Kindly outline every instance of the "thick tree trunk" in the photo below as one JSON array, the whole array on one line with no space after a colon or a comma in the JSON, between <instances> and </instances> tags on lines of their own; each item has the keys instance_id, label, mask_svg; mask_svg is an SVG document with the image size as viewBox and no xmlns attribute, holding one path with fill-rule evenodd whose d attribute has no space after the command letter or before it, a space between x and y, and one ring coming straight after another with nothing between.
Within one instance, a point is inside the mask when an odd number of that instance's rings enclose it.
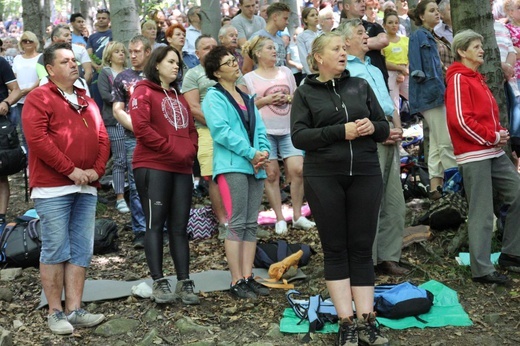
<instances>
[{"instance_id":1,"label":"thick tree trunk","mask_svg":"<svg viewBox=\"0 0 520 346\"><path fill-rule=\"evenodd\" d=\"M45 35L45 31L46 27L50 21L50 0L22 0L22 5L23 11L22 16L24 24L24 31L29 31L33 32L36 36L42 40L40 43L40 47L44 47L44 43L43 39Z\"/></svg>"},{"instance_id":2,"label":"thick tree trunk","mask_svg":"<svg viewBox=\"0 0 520 346\"><path fill-rule=\"evenodd\" d=\"M202 22L201 32L204 34L208 34L215 38L218 42L218 32L221 26L221 18L220 1L216 0L208 0L202 2L200 14Z\"/></svg>"},{"instance_id":3,"label":"thick tree trunk","mask_svg":"<svg viewBox=\"0 0 520 346\"><path fill-rule=\"evenodd\" d=\"M471 29L480 34L485 38L484 42L485 60L484 65L480 68L480 72L486 76L487 83L499 105L500 113L500 120L503 126L509 126L507 109L504 88L504 76L501 68L500 55L497 45L493 25L493 20L490 3L489 1L477 0L451 0L451 12L454 34L465 29Z\"/></svg>"},{"instance_id":4,"label":"thick tree trunk","mask_svg":"<svg viewBox=\"0 0 520 346\"><path fill-rule=\"evenodd\" d=\"M289 19L288 27L287 27L292 38L292 34L293 34L296 27L300 26L300 9L296 0L281 0L280 2L287 4L291 9L291 13Z\"/></svg>"},{"instance_id":5,"label":"thick tree trunk","mask_svg":"<svg viewBox=\"0 0 520 346\"><path fill-rule=\"evenodd\" d=\"M140 25L137 7L135 6L135 2L122 0L110 0L111 23L113 40L123 42L126 46L132 37L140 33Z\"/></svg>"}]
</instances>

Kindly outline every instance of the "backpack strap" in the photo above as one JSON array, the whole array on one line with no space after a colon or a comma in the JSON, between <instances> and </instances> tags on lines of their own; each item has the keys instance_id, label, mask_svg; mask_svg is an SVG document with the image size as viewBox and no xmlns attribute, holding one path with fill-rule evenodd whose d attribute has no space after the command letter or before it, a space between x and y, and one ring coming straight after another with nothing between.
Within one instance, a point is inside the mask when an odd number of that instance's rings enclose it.
<instances>
[{"instance_id":1,"label":"backpack strap","mask_svg":"<svg viewBox=\"0 0 520 346\"><path fill-rule=\"evenodd\" d=\"M18 223L16 222L9 222L5 227L3 231L0 235L0 263L4 262L8 259L5 255L4 250L7 244L7 241L14 228L16 227Z\"/></svg>"},{"instance_id":2,"label":"backpack strap","mask_svg":"<svg viewBox=\"0 0 520 346\"><path fill-rule=\"evenodd\" d=\"M288 255L288 246L286 241L282 240L278 240L277 243L277 262L281 261L287 257Z\"/></svg>"},{"instance_id":3,"label":"backpack strap","mask_svg":"<svg viewBox=\"0 0 520 346\"><path fill-rule=\"evenodd\" d=\"M301 247L302 252L303 250L303 254L299 262L303 264L305 264L309 262L310 257L312 254L310 246L306 244L302 244Z\"/></svg>"}]
</instances>

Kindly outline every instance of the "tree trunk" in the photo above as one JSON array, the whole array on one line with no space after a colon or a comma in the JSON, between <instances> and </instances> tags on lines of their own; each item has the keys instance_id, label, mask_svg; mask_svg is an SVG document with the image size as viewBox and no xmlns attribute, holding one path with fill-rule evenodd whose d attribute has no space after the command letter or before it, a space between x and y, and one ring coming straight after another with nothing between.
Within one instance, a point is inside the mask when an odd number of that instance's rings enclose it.
<instances>
[{"instance_id":1,"label":"tree trunk","mask_svg":"<svg viewBox=\"0 0 520 346\"><path fill-rule=\"evenodd\" d=\"M456 33L465 29L471 29L484 37L485 64L479 70L487 78L487 83L499 105L500 115L500 120L503 126L509 127L508 116L504 88L504 76L501 67L499 50L497 46L493 24L490 2L481 0L451 0L451 13L453 25L453 32Z\"/></svg>"},{"instance_id":2,"label":"tree trunk","mask_svg":"<svg viewBox=\"0 0 520 346\"><path fill-rule=\"evenodd\" d=\"M287 28L291 36L293 35L295 28L300 26L300 7L298 6L298 2L295 0L281 0L280 2L287 4L290 7L291 11Z\"/></svg>"},{"instance_id":3,"label":"tree trunk","mask_svg":"<svg viewBox=\"0 0 520 346\"><path fill-rule=\"evenodd\" d=\"M203 1L202 4L200 13L202 26L200 31L204 34L208 34L215 38L218 42L218 32L221 26L221 18L220 1L216 0L207 1Z\"/></svg>"},{"instance_id":4,"label":"tree trunk","mask_svg":"<svg viewBox=\"0 0 520 346\"><path fill-rule=\"evenodd\" d=\"M134 1L116 0L110 0L112 31L113 40L121 42L127 45L131 38L140 33L140 26L138 12Z\"/></svg>"},{"instance_id":5,"label":"tree trunk","mask_svg":"<svg viewBox=\"0 0 520 346\"><path fill-rule=\"evenodd\" d=\"M31 31L41 40L40 47L44 46L43 38L45 37L45 31L46 27L50 21L50 0L22 0L22 5L23 11L22 16L24 24L24 31Z\"/></svg>"}]
</instances>

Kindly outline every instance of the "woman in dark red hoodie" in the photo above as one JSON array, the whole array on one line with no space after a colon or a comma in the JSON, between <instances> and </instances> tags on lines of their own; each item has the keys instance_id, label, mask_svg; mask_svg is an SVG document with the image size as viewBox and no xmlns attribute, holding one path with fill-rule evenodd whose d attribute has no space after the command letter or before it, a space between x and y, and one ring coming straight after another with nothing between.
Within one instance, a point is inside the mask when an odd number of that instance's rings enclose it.
<instances>
[{"instance_id":1,"label":"woman in dark red hoodie","mask_svg":"<svg viewBox=\"0 0 520 346\"><path fill-rule=\"evenodd\" d=\"M198 139L192 116L187 103L182 96L178 94L177 79L181 57L178 51L169 45L155 49L143 71L147 79L137 84L129 103L129 110L137 143L134 153L133 165L136 184L146 218L145 252L148 265L154 282L152 297L157 303L165 303L180 299L185 304L199 304L199 298L193 293L194 283L189 278L189 245L186 231L191 204L192 188L192 168L198 145ZM162 263L163 257L163 242L162 231L166 221L168 230L170 251L177 275L177 285L173 293L168 279L163 277Z\"/></svg>"},{"instance_id":2,"label":"woman in dark red hoodie","mask_svg":"<svg viewBox=\"0 0 520 346\"><path fill-rule=\"evenodd\" d=\"M510 271L520 271L520 231L518 227L520 216L520 177L511 161L507 157L502 147L506 145L510 137L508 130L501 126L499 119L499 112L497 104L483 77L477 70L483 63L484 51L482 47L483 36L471 30L464 30L455 36L452 45L455 62L447 69L447 89L445 95L448 127L458 165L463 177L463 182L469 205L468 226L471 271L474 282L505 284L509 281L507 276L496 271L490 259L493 228L493 193L497 192L502 196L504 204L509 206L502 241L502 252L498 261L500 266Z\"/></svg>"}]
</instances>

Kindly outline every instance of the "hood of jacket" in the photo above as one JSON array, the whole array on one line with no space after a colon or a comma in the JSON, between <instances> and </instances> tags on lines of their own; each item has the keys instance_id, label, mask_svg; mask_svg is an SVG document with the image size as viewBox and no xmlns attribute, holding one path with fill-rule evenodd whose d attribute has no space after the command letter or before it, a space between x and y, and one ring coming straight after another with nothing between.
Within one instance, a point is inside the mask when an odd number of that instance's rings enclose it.
<instances>
[{"instance_id":1,"label":"hood of jacket","mask_svg":"<svg viewBox=\"0 0 520 346\"><path fill-rule=\"evenodd\" d=\"M143 79L136 84L136 88L138 88L140 86L145 86L156 91L162 92L164 90L162 86L155 83L149 80L145 79Z\"/></svg>"},{"instance_id":2,"label":"hood of jacket","mask_svg":"<svg viewBox=\"0 0 520 346\"><path fill-rule=\"evenodd\" d=\"M336 87L343 83L351 77L349 70L344 70L339 77L330 80L326 82L319 81L317 78L319 74L314 74L308 75L305 79L304 83L317 87L322 88L327 91L330 101L335 105L336 111L342 108L341 98L339 98L337 94Z\"/></svg>"},{"instance_id":3,"label":"hood of jacket","mask_svg":"<svg viewBox=\"0 0 520 346\"><path fill-rule=\"evenodd\" d=\"M463 64L459 62L454 62L448 69L446 73L446 79L448 83L455 74L461 74L467 77L472 78L477 78L484 82L485 82L485 79L480 73L469 68Z\"/></svg>"}]
</instances>

